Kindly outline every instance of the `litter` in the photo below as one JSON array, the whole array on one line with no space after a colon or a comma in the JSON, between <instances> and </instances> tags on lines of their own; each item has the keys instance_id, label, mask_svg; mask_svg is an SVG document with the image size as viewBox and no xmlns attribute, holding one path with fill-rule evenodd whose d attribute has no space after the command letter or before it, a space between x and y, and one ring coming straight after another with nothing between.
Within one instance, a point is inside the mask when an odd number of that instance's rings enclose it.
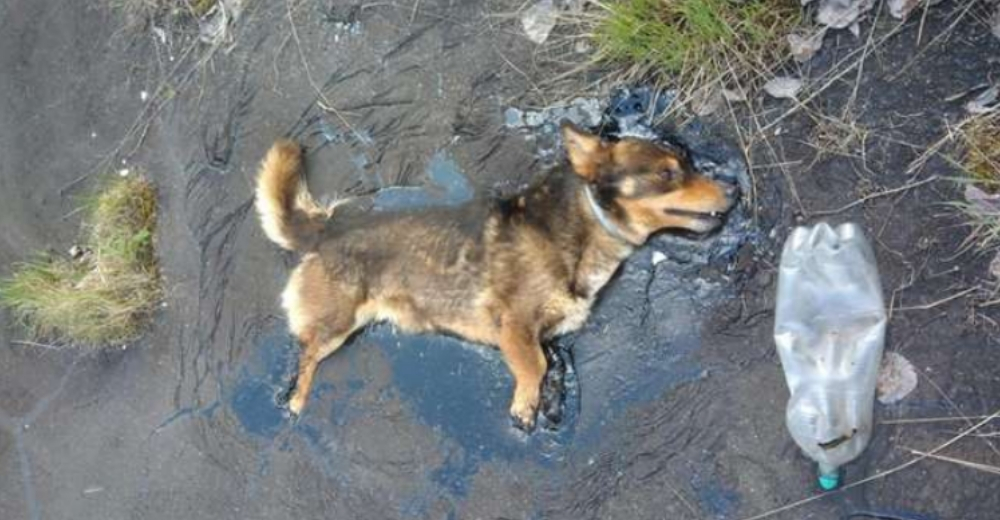
<instances>
[{"instance_id":1,"label":"litter","mask_svg":"<svg viewBox=\"0 0 1000 520\"><path fill-rule=\"evenodd\" d=\"M853 460L868 446L872 433L876 382L883 350L887 317L874 254L860 227L855 224L843 224L835 229L824 222L815 226L796 228L786 241L780 262L775 321L774 338L791 395L786 408L786 425L797 445L819 465L819 484L825 491L839 486L839 467Z\"/></svg>"}]
</instances>

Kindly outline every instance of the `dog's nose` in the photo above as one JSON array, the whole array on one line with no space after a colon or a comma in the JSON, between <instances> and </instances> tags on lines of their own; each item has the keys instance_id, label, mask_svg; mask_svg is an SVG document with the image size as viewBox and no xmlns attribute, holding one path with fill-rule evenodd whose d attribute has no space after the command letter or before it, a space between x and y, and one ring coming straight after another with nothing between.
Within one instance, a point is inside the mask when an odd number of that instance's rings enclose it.
<instances>
[{"instance_id":1,"label":"dog's nose","mask_svg":"<svg viewBox=\"0 0 1000 520\"><path fill-rule=\"evenodd\" d=\"M723 186L724 195L730 200L734 200L737 198L739 191L738 185L734 184L724 183Z\"/></svg>"}]
</instances>

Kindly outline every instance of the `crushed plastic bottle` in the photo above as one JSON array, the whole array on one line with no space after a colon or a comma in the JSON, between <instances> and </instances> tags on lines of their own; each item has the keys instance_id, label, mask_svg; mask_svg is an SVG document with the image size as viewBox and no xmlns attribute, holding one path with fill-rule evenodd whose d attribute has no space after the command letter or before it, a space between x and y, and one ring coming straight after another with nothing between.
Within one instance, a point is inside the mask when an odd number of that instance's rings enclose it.
<instances>
[{"instance_id":1,"label":"crushed plastic bottle","mask_svg":"<svg viewBox=\"0 0 1000 520\"><path fill-rule=\"evenodd\" d=\"M882 354L887 319L875 257L860 227L855 224L843 224L834 229L824 222L811 227L797 227L786 241L780 262L774 337L791 395L786 410L786 424L793 438L806 455L819 464L819 484L826 491L839 486L839 467L856 458L867 446L871 438L876 384Z\"/></svg>"}]
</instances>

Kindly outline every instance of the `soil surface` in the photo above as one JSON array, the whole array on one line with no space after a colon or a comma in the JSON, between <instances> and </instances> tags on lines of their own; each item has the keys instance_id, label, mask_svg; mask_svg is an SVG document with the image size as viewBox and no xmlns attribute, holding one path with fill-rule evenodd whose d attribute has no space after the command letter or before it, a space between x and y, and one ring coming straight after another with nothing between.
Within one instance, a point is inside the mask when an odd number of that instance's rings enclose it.
<instances>
[{"instance_id":1,"label":"soil surface","mask_svg":"<svg viewBox=\"0 0 1000 520\"><path fill-rule=\"evenodd\" d=\"M884 14L861 24L861 38L837 32L809 65L790 73L817 78L867 41L896 31L868 54L861 74L855 69L768 130L769 142L753 150L750 169L736 168L754 197L722 234L702 240L658 237L624 264L583 330L559 342L570 365L566 418L558 428L523 435L506 418L511 381L497 352L438 336L400 336L387 327L371 328L322 365L306 414L292 421L277 403L295 368L297 347L288 334L277 298L295 258L266 242L252 209L252 181L258 161L273 139L289 134L307 144L310 185L317 194L359 196L373 211L451 203L514 189L538 175L553 156L541 131L510 124L511 107L523 112L543 106L539 85L554 74L511 16L521 2L423 0L415 2L249 2L218 46L198 42L197 26L182 23L124 29L121 17L90 2L11 0L0 7L0 276L38 249L64 254L79 232L79 198L96 182L98 172L144 171L157 183L160 200L158 246L169 297L143 340L98 351L32 345L6 314L0 327L0 507L4 519L546 518L659 519L747 518L816 494L814 465L800 453L783 426L787 392L771 336L778 251L791 227L824 219L862 223L875 246L887 299L893 303L887 347L912 361L921 377L916 390L897 404L876 407L877 419L993 414L1000 403L1000 360L991 308L978 308L973 293L947 299L968 288L987 284L988 256L959 252L966 232L948 203L961 195L953 182L932 181L824 215L867 196L956 171L940 156L909 172L913 162L963 116L961 93L1000 76L1000 47L975 8L953 25L964 5L946 0L899 27ZM1000 510L997 476L945 462L926 460L897 473L774 515L778 518L993 519ZM878 426L870 448L844 471L848 484L901 464L969 426L961 422ZM745 160L731 117L669 126L705 166ZM1000 442L970 437L945 450L948 456L1000 466ZM819 151L811 144L830 134L817 112L840 118L845 108L868 137L850 144L847 132L822 140L838 150ZM796 106L788 100L766 100L757 118L766 126ZM587 91L580 89L607 109L610 92Z\"/></svg>"}]
</instances>

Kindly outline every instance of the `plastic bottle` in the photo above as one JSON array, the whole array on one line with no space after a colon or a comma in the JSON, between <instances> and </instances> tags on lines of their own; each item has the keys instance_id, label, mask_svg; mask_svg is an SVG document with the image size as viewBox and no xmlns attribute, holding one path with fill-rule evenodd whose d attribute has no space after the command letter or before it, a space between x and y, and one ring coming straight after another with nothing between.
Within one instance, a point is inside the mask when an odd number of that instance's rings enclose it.
<instances>
[{"instance_id":1,"label":"plastic bottle","mask_svg":"<svg viewBox=\"0 0 1000 520\"><path fill-rule=\"evenodd\" d=\"M860 227L855 224L844 224L834 229L824 222L812 227L797 227L786 241L780 262L774 337L791 395L786 410L786 424L793 438L806 455L819 464L819 484L825 491L839 486L839 467L856 458L867 446L871 438L876 381L883 350L887 317L874 255Z\"/></svg>"}]
</instances>

